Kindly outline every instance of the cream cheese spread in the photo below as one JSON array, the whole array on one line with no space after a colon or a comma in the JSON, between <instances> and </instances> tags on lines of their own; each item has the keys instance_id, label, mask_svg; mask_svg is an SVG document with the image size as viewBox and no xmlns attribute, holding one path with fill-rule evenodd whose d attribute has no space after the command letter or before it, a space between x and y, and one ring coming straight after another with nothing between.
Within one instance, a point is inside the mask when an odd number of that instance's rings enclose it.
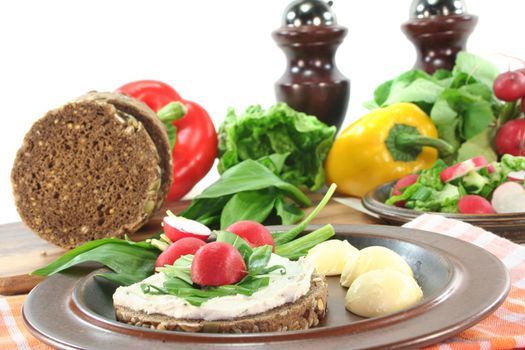
<instances>
[{"instance_id":1,"label":"cream cheese spread","mask_svg":"<svg viewBox=\"0 0 525 350\"><path fill-rule=\"evenodd\" d=\"M113 296L114 306L120 306L150 314L160 314L179 319L225 320L262 313L285 304L295 302L309 291L312 274L314 270L314 265L302 258L297 261L291 261L272 253L268 266L281 265L285 267L286 274L281 274L279 270L274 271L269 274L270 280L269 285L259 290L250 296L236 295L212 298L199 306L193 306L181 298L171 295L158 295L144 294L139 286L143 283L148 283L161 287L165 279L164 274L160 273L155 274L142 281L126 287L119 287Z\"/></svg>"}]
</instances>

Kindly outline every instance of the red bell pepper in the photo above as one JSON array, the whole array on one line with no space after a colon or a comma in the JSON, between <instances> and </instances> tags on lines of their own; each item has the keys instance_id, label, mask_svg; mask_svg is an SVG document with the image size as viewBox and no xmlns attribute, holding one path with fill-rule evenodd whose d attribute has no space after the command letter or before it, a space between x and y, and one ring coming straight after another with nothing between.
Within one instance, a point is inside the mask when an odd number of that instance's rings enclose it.
<instances>
[{"instance_id":1,"label":"red bell pepper","mask_svg":"<svg viewBox=\"0 0 525 350\"><path fill-rule=\"evenodd\" d=\"M172 87L160 81L148 80L142 80L126 84L117 89L117 92L128 95L145 103L156 112L160 111L159 116L169 108L168 104L178 101L186 108L186 114L179 113L171 124L176 128L176 138L175 145L172 151L173 173L173 181L166 201L172 201L180 199L192 189L211 169L217 154L217 134L213 123L207 112L197 103L183 99Z\"/></svg>"}]
</instances>

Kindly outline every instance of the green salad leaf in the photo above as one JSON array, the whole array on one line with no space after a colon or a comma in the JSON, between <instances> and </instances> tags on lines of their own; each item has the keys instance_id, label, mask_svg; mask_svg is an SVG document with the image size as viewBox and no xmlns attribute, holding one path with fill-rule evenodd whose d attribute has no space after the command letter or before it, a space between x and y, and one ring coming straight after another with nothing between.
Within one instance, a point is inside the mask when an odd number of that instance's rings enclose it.
<instances>
[{"instance_id":1,"label":"green salad leaf","mask_svg":"<svg viewBox=\"0 0 525 350\"><path fill-rule=\"evenodd\" d=\"M316 118L294 110L284 103L279 103L266 110L257 105L248 107L244 113L237 115L233 109L229 109L225 120L219 129L219 162L218 169L221 174L227 170L243 161L250 159L260 162L267 166L269 159L275 166L268 167L284 181L299 187L303 187L316 190L322 187L325 182L323 163L331 146L336 131L335 127L329 127Z\"/></svg>"},{"instance_id":2,"label":"green salad leaf","mask_svg":"<svg viewBox=\"0 0 525 350\"><path fill-rule=\"evenodd\" d=\"M520 171L525 170L525 157L518 157L507 154L503 156L500 163L494 161L487 167L477 170L473 170L458 178L448 183L441 182L440 174L447 166L443 160L438 160L432 168L420 172L417 181L413 184L402 189L400 195L391 195L385 203L389 205L393 205L400 201L405 201L405 208L426 212L441 212L456 213L459 211L458 206L458 202L461 197L465 195L479 195L490 200L492 193L498 186L507 181L509 173L513 171Z\"/></svg>"}]
</instances>

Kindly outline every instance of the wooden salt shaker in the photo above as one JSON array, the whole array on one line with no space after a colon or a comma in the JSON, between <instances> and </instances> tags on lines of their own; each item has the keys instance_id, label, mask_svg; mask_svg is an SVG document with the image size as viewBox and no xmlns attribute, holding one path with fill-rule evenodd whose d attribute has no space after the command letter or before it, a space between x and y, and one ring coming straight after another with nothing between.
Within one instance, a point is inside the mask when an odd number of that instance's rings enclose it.
<instances>
[{"instance_id":1,"label":"wooden salt shaker","mask_svg":"<svg viewBox=\"0 0 525 350\"><path fill-rule=\"evenodd\" d=\"M450 70L453 68L458 51L465 50L467 39L474 29L478 20L477 16L467 14L464 0L413 0L410 11L410 20L402 25L402 30L406 35L415 45L417 52L417 60L415 67L431 73L440 68Z\"/></svg>"},{"instance_id":2,"label":"wooden salt shaker","mask_svg":"<svg viewBox=\"0 0 525 350\"><path fill-rule=\"evenodd\" d=\"M334 125L339 129L345 117L349 99L350 89L350 81L338 69L335 63L335 55L337 48L342 42L347 32L346 28L338 25L331 9L331 3L320 0L295 0L285 10L281 27L272 33L273 38L284 52L288 61L288 65L284 74L276 83L275 88L277 100L285 102L294 109L314 116L329 125Z\"/></svg>"}]
</instances>

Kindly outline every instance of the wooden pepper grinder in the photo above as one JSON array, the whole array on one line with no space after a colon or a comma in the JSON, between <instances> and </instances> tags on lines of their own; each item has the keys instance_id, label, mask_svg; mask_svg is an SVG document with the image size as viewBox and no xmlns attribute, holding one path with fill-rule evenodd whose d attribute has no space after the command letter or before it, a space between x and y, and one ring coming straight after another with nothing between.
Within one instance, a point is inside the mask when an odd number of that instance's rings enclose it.
<instances>
[{"instance_id":1,"label":"wooden pepper grinder","mask_svg":"<svg viewBox=\"0 0 525 350\"><path fill-rule=\"evenodd\" d=\"M345 117L348 104L350 89L350 82L336 67L334 58L337 48L342 42L347 32L346 28L336 24L336 20L331 8L332 3L319 0L295 0L285 10L281 27L272 33L273 38L284 52L288 60L288 64L285 74L275 83L275 88L277 100L286 102L292 108L314 116L329 125L334 125L339 129Z\"/></svg>"},{"instance_id":2,"label":"wooden pepper grinder","mask_svg":"<svg viewBox=\"0 0 525 350\"><path fill-rule=\"evenodd\" d=\"M451 70L454 65L456 56L459 51L465 50L467 39L474 29L478 20L477 16L467 14L464 0L413 0L410 11L410 20L402 25L402 30L406 35L414 44L417 50L417 60L415 67L431 73L438 69L444 69Z\"/></svg>"}]
</instances>

